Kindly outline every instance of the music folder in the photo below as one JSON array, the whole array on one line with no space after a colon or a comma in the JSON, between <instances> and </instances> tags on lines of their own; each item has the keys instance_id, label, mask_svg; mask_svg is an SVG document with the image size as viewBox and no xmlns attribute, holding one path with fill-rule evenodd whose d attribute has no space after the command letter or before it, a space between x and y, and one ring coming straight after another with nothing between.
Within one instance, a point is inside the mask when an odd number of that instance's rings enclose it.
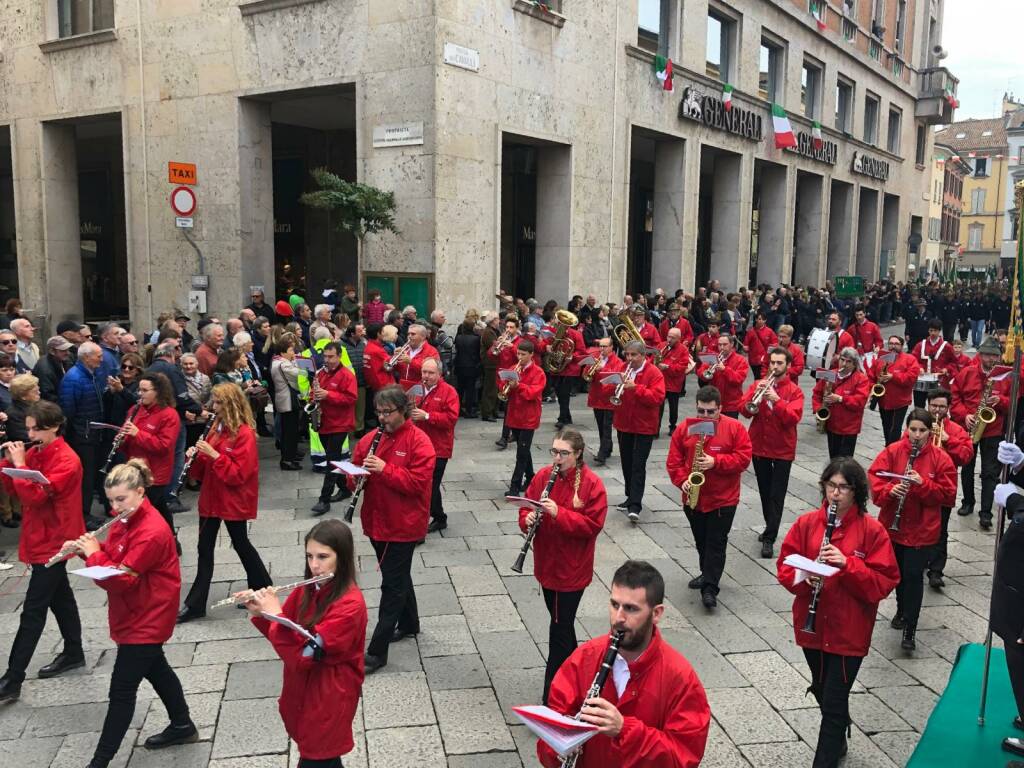
<instances>
[{"instance_id":1,"label":"music folder","mask_svg":"<svg viewBox=\"0 0 1024 768\"><path fill-rule=\"evenodd\" d=\"M503 381L519 381L520 377L519 372L512 369L503 369L499 371L499 378Z\"/></svg>"},{"instance_id":2,"label":"music folder","mask_svg":"<svg viewBox=\"0 0 1024 768\"><path fill-rule=\"evenodd\" d=\"M530 706L513 706L512 711L528 729L547 744L559 755L564 755L580 747L597 734L597 726L570 718L555 711L546 706Z\"/></svg>"},{"instance_id":3,"label":"music folder","mask_svg":"<svg viewBox=\"0 0 1024 768\"><path fill-rule=\"evenodd\" d=\"M603 385L608 386L621 384L623 380L622 374L618 372L611 372L601 377L600 382Z\"/></svg>"},{"instance_id":4,"label":"music folder","mask_svg":"<svg viewBox=\"0 0 1024 768\"><path fill-rule=\"evenodd\" d=\"M6 467L1 470L6 475L12 478L27 480L42 485L50 485L49 481L39 470L9 467Z\"/></svg>"},{"instance_id":5,"label":"music folder","mask_svg":"<svg viewBox=\"0 0 1024 768\"><path fill-rule=\"evenodd\" d=\"M506 496L505 501L510 504L520 507L528 507L534 510L543 511L544 509L543 505L538 501L522 496Z\"/></svg>"}]
</instances>

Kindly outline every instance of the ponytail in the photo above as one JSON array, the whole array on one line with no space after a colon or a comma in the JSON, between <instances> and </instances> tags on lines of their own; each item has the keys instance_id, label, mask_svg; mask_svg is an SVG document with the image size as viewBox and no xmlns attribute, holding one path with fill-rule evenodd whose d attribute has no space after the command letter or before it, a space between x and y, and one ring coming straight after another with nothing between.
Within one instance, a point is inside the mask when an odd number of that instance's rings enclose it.
<instances>
[{"instance_id":1,"label":"ponytail","mask_svg":"<svg viewBox=\"0 0 1024 768\"><path fill-rule=\"evenodd\" d=\"M125 463L116 466L107 474L104 484L105 489L123 486L133 489L147 488L153 484L153 474L147 463L142 458L132 458Z\"/></svg>"}]
</instances>

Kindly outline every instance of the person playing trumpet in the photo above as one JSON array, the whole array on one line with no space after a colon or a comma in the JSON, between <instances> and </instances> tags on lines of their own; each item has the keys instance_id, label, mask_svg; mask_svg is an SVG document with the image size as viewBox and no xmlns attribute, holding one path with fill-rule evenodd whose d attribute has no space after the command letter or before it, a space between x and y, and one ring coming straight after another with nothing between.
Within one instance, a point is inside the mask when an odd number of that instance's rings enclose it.
<instances>
[{"instance_id":1,"label":"person playing trumpet","mask_svg":"<svg viewBox=\"0 0 1024 768\"><path fill-rule=\"evenodd\" d=\"M744 339L744 345L747 350L749 364L754 376L755 380L762 378L762 371L768 364L768 352L779 343L776 333L767 325L765 313L759 310L755 315L754 326L748 329Z\"/></svg>"},{"instance_id":2,"label":"person playing trumpet","mask_svg":"<svg viewBox=\"0 0 1024 768\"><path fill-rule=\"evenodd\" d=\"M693 349L696 356L703 353L710 354L714 354L718 352L718 339L720 335L721 321L720 316L717 313L707 316L707 330L696 337L693 343Z\"/></svg>"},{"instance_id":3,"label":"person playing trumpet","mask_svg":"<svg viewBox=\"0 0 1024 768\"><path fill-rule=\"evenodd\" d=\"M414 323L408 327L407 336L407 342L408 350L403 354L399 355L395 369L399 379L399 384L403 390L407 390L416 384L421 382L421 368L424 361L429 358L440 359L439 351L427 341L428 331L424 324Z\"/></svg>"},{"instance_id":4,"label":"person playing trumpet","mask_svg":"<svg viewBox=\"0 0 1024 768\"><path fill-rule=\"evenodd\" d=\"M814 414L827 407L829 413L826 429L829 457L853 456L859 434L862 428L863 416L870 392L871 383L859 369L860 357L852 347L845 347L836 357L839 366L836 383L827 382L823 377L818 379L812 392L812 409ZM826 384L830 385L830 391L826 392Z\"/></svg>"},{"instance_id":5,"label":"person playing trumpet","mask_svg":"<svg viewBox=\"0 0 1024 768\"><path fill-rule=\"evenodd\" d=\"M717 339L718 360L713 364L701 364L697 371L700 384L714 386L720 393L722 404L722 413L734 419L738 418L743 394L743 385L750 367L746 358L736 352L736 342L734 337L722 334Z\"/></svg>"},{"instance_id":6,"label":"person playing trumpet","mask_svg":"<svg viewBox=\"0 0 1024 768\"><path fill-rule=\"evenodd\" d=\"M873 385L883 387L885 393L877 400L885 444L890 445L900 439L904 418L913 398L914 386L921 372L917 359L904 351L904 343L902 337L894 334L887 339L888 351L884 354L875 356L865 372ZM896 358L891 362L885 362L882 358L892 354Z\"/></svg>"},{"instance_id":7,"label":"person playing trumpet","mask_svg":"<svg viewBox=\"0 0 1024 768\"><path fill-rule=\"evenodd\" d=\"M587 405L593 410L599 437L598 450L594 458L594 464L601 466L605 464L612 452L612 424L615 407L610 401L614 388L600 385L600 377L609 373L622 372L625 366L622 360L614 353L613 341L609 336L598 340L597 348L590 349L590 353L597 361L583 370L584 377L589 376L591 385L588 392Z\"/></svg>"},{"instance_id":8,"label":"person playing trumpet","mask_svg":"<svg viewBox=\"0 0 1024 768\"><path fill-rule=\"evenodd\" d=\"M669 423L668 432L670 436L675 430L678 418L678 407L680 398L685 389L685 380L688 373L696 367L691 358L688 349L682 340L682 333L679 328L675 327L668 330L667 342L660 350L661 362L656 365L662 373L665 381L666 399L660 406L659 417L659 431L664 412L665 402L669 405Z\"/></svg>"},{"instance_id":9,"label":"person playing trumpet","mask_svg":"<svg viewBox=\"0 0 1024 768\"><path fill-rule=\"evenodd\" d=\"M805 367L805 353L803 347L793 341L794 331L794 326L787 324L779 325L777 332L778 338L778 347L783 349L789 351L792 361L789 365L787 374L794 384L799 384L799 378Z\"/></svg>"},{"instance_id":10,"label":"person playing trumpet","mask_svg":"<svg viewBox=\"0 0 1024 768\"><path fill-rule=\"evenodd\" d=\"M546 382L544 371L533 361L534 345L530 340L522 340L516 347L518 379L501 380L501 371L510 369L499 369L499 387L507 389L506 424L511 431L516 443L516 461L507 495L516 496L533 480L534 472L530 450L535 431L540 426L541 410L541 400Z\"/></svg>"}]
</instances>

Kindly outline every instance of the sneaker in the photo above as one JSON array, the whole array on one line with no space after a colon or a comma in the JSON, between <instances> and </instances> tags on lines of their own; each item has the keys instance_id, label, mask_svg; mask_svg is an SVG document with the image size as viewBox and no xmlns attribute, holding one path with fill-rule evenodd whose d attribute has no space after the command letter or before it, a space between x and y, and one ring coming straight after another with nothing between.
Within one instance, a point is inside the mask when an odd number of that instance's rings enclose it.
<instances>
[{"instance_id":1,"label":"sneaker","mask_svg":"<svg viewBox=\"0 0 1024 768\"><path fill-rule=\"evenodd\" d=\"M313 515L317 517L321 516L330 510L331 507L330 502L318 501L311 509Z\"/></svg>"},{"instance_id":2,"label":"sneaker","mask_svg":"<svg viewBox=\"0 0 1024 768\"><path fill-rule=\"evenodd\" d=\"M768 559L773 558L773 542L769 540L762 540L761 545L761 550L760 554L761 558Z\"/></svg>"},{"instance_id":3,"label":"sneaker","mask_svg":"<svg viewBox=\"0 0 1024 768\"><path fill-rule=\"evenodd\" d=\"M629 501L630 500L626 499L621 502L615 505L616 509L623 510L627 510L629 506Z\"/></svg>"},{"instance_id":4,"label":"sneaker","mask_svg":"<svg viewBox=\"0 0 1024 768\"><path fill-rule=\"evenodd\" d=\"M945 586L945 582L941 573L933 572L928 572L928 583L930 588L938 590Z\"/></svg>"},{"instance_id":5,"label":"sneaker","mask_svg":"<svg viewBox=\"0 0 1024 768\"><path fill-rule=\"evenodd\" d=\"M635 524L640 521L640 509L630 509L627 514L628 519Z\"/></svg>"}]
</instances>

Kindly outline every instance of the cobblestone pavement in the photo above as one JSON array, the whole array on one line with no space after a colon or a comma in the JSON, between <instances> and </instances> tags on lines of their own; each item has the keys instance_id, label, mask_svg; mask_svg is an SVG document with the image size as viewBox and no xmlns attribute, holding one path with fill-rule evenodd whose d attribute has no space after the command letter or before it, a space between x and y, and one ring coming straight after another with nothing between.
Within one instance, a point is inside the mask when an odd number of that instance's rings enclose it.
<instances>
[{"instance_id":1,"label":"cobblestone pavement","mask_svg":"<svg viewBox=\"0 0 1024 768\"><path fill-rule=\"evenodd\" d=\"M389 666L366 681L356 723L356 750L344 759L345 766L501 768L537 764L532 737L511 715L511 706L540 700L548 620L541 593L530 571L518 576L509 569L521 544L513 509L501 502L514 461L514 450L497 451L498 425L461 419L444 489L450 527L418 548L414 570L423 633L392 647ZM627 558L643 558L655 564L666 577L668 603L662 627L666 638L691 661L707 689L713 717L705 767L810 765L819 719L805 690L809 676L792 636L789 595L776 583L773 560L761 560L756 536L762 524L752 469L744 475L742 497L731 538L718 610L706 611L686 583L696 572L696 553L678 498L664 468L669 439L663 435L652 450L642 523L636 527L612 507L597 545L595 577L580 606L577 630L581 640L607 631L606 599L612 571ZM166 724L163 708L144 682L130 733L113 766L135 768L285 768L298 763L276 711L282 670L270 647L238 610L224 609L177 629L165 650L181 677L202 740L153 754L135 745ZM897 632L888 628L895 598L882 604L873 644L850 699L854 725L847 767L904 765L947 679L958 645L983 639L988 605L993 539L971 518L952 516L946 589L941 593L926 589L916 652L902 653ZM77 768L88 763L104 715L114 651L108 636L104 593L91 584L75 582L88 657L87 668L52 680L27 679L21 700L0 709L0 753L19 768ZM278 584L296 579L303 569L302 536L313 524L310 514L321 478L310 473L279 473L272 444L263 440L259 518L250 533ZM784 529L801 513L818 505L816 478L826 458L824 437L815 433L806 378L807 407L785 509ZM0 584L0 652L5 660L15 633L25 582L17 565ZM222 532L211 602L245 586L241 567ZM374 622L380 586L370 546L356 526L361 584ZM184 588L190 584L196 569L197 518L194 511L180 516ZM866 467L882 447L878 415L868 411L856 454ZM534 443L536 466L546 461L557 406L545 404L543 424ZM59 650L60 638L51 619L30 669L30 676ZM600 473L612 504L623 498L616 454ZM573 398L573 416L589 444L597 435L583 395ZM14 550L13 532L4 529L0 547ZM683 413L693 412L693 378Z\"/></svg>"}]
</instances>

